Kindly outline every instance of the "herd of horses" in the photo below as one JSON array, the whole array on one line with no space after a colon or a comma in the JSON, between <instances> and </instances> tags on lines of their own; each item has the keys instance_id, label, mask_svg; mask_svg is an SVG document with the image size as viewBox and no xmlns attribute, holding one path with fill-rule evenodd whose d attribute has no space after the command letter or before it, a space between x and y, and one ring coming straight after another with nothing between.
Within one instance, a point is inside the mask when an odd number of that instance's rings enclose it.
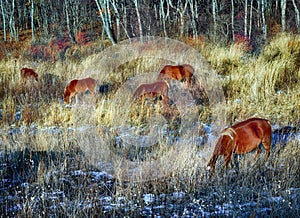
<instances>
[{"instance_id":1,"label":"herd of horses","mask_svg":"<svg viewBox=\"0 0 300 218\"><path fill-rule=\"evenodd\" d=\"M270 123L268 120L259 118L250 118L225 129L221 132L214 149L212 156L207 165L211 175L214 174L216 162L219 156L224 156L226 169L231 161L232 154L244 154L256 150L256 157L259 153L261 144L263 145L266 151L266 161L270 154L272 135L272 131ZM141 101L147 98L160 98L167 110L168 108L170 100L168 96L170 87L170 80L177 80L182 82L186 82L187 86L192 86L195 80L193 67L184 63L183 65L166 65L159 73L156 81L152 83L144 83L137 86L132 95L132 101ZM63 96L65 103L70 103L73 96L75 96L79 93L83 93L88 90L93 95L97 94L95 91L97 84L95 79L89 77L82 79L76 79L71 81L66 85ZM21 69L21 80L32 79L38 82L38 76L32 69L26 68Z\"/></svg>"}]
</instances>

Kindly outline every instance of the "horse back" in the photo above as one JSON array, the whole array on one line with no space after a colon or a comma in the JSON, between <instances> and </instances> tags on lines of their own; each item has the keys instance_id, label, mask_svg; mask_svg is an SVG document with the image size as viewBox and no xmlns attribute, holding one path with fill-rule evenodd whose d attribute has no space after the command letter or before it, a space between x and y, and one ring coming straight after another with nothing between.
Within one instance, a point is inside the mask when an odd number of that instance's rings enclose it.
<instances>
[{"instance_id":1,"label":"horse back","mask_svg":"<svg viewBox=\"0 0 300 218\"><path fill-rule=\"evenodd\" d=\"M264 119L256 118L252 118L232 126L231 128L232 128L236 131L237 135L236 139L237 147L237 153L245 153L254 150L262 141L266 141L269 145L271 141L272 129L271 131L271 126L268 120Z\"/></svg>"},{"instance_id":2,"label":"horse back","mask_svg":"<svg viewBox=\"0 0 300 218\"><path fill-rule=\"evenodd\" d=\"M21 71L21 78L24 79L32 77L37 81L38 81L38 74L33 71L35 70L28 68L22 68Z\"/></svg>"},{"instance_id":3,"label":"horse back","mask_svg":"<svg viewBox=\"0 0 300 218\"><path fill-rule=\"evenodd\" d=\"M184 66L182 67L187 71L192 74L194 73L194 69L191 65L187 64L184 64L180 66Z\"/></svg>"}]
</instances>

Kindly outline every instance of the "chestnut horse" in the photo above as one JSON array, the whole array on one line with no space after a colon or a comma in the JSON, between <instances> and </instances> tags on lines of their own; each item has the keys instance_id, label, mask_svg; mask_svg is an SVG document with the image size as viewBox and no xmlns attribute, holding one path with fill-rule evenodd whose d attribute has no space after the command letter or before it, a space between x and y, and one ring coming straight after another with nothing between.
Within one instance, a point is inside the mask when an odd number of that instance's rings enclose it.
<instances>
[{"instance_id":1,"label":"chestnut horse","mask_svg":"<svg viewBox=\"0 0 300 218\"><path fill-rule=\"evenodd\" d=\"M260 151L259 145L262 143L266 150L266 161L270 154L272 133L271 126L268 120L264 119L256 118L250 118L250 119L243 121L223 130L221 133L216 145L212 156L208 164L208 168L209 166L212 174L214 173L216 161L220 155L223 155L225 159L225 163L226 167L228 167L233 153L242 154L247 153L256 149L257 149L256 158Z\"/></svg>"},{"instance_id":2,"label":"chestnut horse","mask_svg":"<svg viewBox=\"0 0 300 218\"><path fill-rule=\"evenodd\" d=\"M187 64L182 64L184 65L174 65L176 66L171 65L167 65L161 70L157 79L157 81L167 80L169 83L171 79L174 79L179 81L183 81L184 78L188 84L191 84L194 71L193 67L192 66Z\"/></svg>"},{"instance_id":3,"label":"chestnut horse","mask_svg":"<svg viewBox=\"0 0 300 218\"><path fill-rule=\"evenodd\" d=\"M95 95L96 80L95 80L92 78L88 77L88 78L78 80L76 79L71 81L66 87L64 91L64 99L65 103L70 103L71 99L75 94L76 96L76 103L77 101L77 94L80 93L86 92L88 89L91 94Z\"/></svg>"},{"instance_id":4,"label":"chestnut horse","mask_svg":"<svg viewBox=\"0 0 300 218\"><path fill-rule=\"evenodd\" d=\"M169 88L169 84L165 81L157 81L153 83L148 83L140 84L135 90L133 94L133 98L132 99L133 101L139 98L141 99L147 95L151 95L154 97L158 96L159 95L168 96Z\"/></svg>"},{"instance_id":5,"label":"chestnut horse","mask_svg":"<svg viewBox=\"0 0 300 218\"><path fill-rule=\"evenodd\" d=\"M21 79L23 82L27 79L33 78L34 79L37 81L38 81L38 74L33 71L35 70L28 68L22 68L21 71Z\"/></svg>"}]
</instances>

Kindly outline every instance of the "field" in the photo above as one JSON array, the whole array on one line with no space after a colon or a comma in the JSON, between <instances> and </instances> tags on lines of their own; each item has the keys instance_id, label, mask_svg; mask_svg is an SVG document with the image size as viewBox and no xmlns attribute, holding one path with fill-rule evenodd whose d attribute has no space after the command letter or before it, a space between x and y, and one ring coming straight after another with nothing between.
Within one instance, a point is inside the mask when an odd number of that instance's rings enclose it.
<instances>
[{"instance_id":1,"label":"field","mask_svg":"<svg viewBox=\"0 0 300 218\"><path fill-rule=\"evenodd\" d=\"M87 46L69 48L62 59L51 59L27 55L25 47L12 50L0 62L1 77L0 82L0 176L0 205L1 217L155 217L300 217L300 212L300 125L300 36L291 34L279 34L267 43L258 54L252 54L247 46L243 44L217 45L204 38L184 40L180 41L155 37L125 41L113 46L97 41ZM212 154L219 132L224 128L251 117L269 118L274 132L270 158L265 162L264 148L258 158L254 160L254 153L237 156L239 165L224 169L222 157L217 163L215 175L210 178L206 166ZM160 101L131 102L135 87L141 83L154 81L165 64L189 64L194 67L196 83L190 90L183 82L171 81L170 98L173 103L171 118L164 116ZM79 102L72 101L69 105L65 104L62 97L66 84L73 78L95 77L99 86L96 99L89 93L79 96ZM32 68L39 74L39 82L29 81L22 83L19 70L24 67ZM281 127L287 131L280 132Z\"/></svg>"}]
</instances>

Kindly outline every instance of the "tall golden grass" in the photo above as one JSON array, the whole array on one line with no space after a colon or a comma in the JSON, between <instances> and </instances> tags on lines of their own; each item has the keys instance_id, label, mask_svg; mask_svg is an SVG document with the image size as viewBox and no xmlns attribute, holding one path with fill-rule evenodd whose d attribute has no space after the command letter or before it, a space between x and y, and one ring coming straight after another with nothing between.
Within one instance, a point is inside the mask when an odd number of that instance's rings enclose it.
<instances>
[{"instance_id":1,"label":"tall golden grass","mask_svg":"<svg viewBox=\"0 0 300 218\"><path fill-rule=\"evenodd\" d=\"M231 189L237 191L244 188L248 190L237 195L240 199L232 199L237 203L256 199L247 187L252 187L260 193L266 191L272 194L284 194L284 190L299 186L299 176L294 177L290 175L300 175L299 141L290 142L282 152L272 154L266 166L259 157L257 162L253 162L253 155L248 153L240 163L239 174L230 176L223 174L221 164L217 165L216 177L209 180L207 176L206 165L214 148L206 144L200 148L192 139L198 137L201 131L192 132L188 139L169 145L160 135L154 148L141 150L137 147L122 147L114 141L120 133L118 129L112 129L116 115L114 99L117 94L125 99L128 93L117 93L119 86L131 77L146 69L157 70L157 65L161 65L164 60L139 59L121 66L109 75L106 82L111 83L113 88L108 94L98 95L96 104L92 107L77 106L67 107L62 101L64 87L69 80L81 76L83 71L89 67L93 59L92 55L78 61L71 58L65 62L39 62L35 63L24 58L0 62L1 76L0 81L1 111L2 117L0 125L4 132L17 128L24 129L24 134L1 135L2 143L0 149L9 152L26 150L51 152L55 151L62 154L58 158L59 165L51 164L38 166L37 180L41 188L45 185L55 186L58 181L50 180L47 173L61 173L60 177L67 174L69 170L66 158L72 152L77 169L87 169L86 162L112 174L119 184L112 196L126 196L127 201L142 202L142 193L152 193L156 194L178 192L190 193L193 197L205 192L213 200L214 196L208 192L215 192L221 195ZM240 47L235 45L225 46L206 44L201 48L204 55L219 75L226 99L226 103L220 110L226 110L227 120L233 122L255 116L268 118L272 124L298 126L300 118L300 39L299 35L281 34L274 38L263 50L259 56L252 56ZM55 76L56 80L45 88L46 81L42 80L37 84L27 87L21 86L19 72L22 66L33 67L42 79L47 73ZM211 112L209 106L199 106L199 121L209 121L212 113L219 113L218 109ZM138 109L136 114L130 114L134 125L142 125L148 117ZM74 193L77 200L81 201L90 184L85 183L84 188ZM60 133L54 136L45 132L51 127L61 128ZM28 208L19 215L37 214L37 211L30 211L30 201ZM75 208L67 214L77 215L81 212ZM84 126L89 128L84 131L75 128ZM21 119L14 118L17 112L21 113ZM37 129L37 134L31 134L32 129ZM89 157L85 160L80 150ZM221 204L226 200L214 199ZM139 159L137 152L142 155L144 159ZM130 159L131 154L137 158Z\"/></svg>"}]
</instances>

